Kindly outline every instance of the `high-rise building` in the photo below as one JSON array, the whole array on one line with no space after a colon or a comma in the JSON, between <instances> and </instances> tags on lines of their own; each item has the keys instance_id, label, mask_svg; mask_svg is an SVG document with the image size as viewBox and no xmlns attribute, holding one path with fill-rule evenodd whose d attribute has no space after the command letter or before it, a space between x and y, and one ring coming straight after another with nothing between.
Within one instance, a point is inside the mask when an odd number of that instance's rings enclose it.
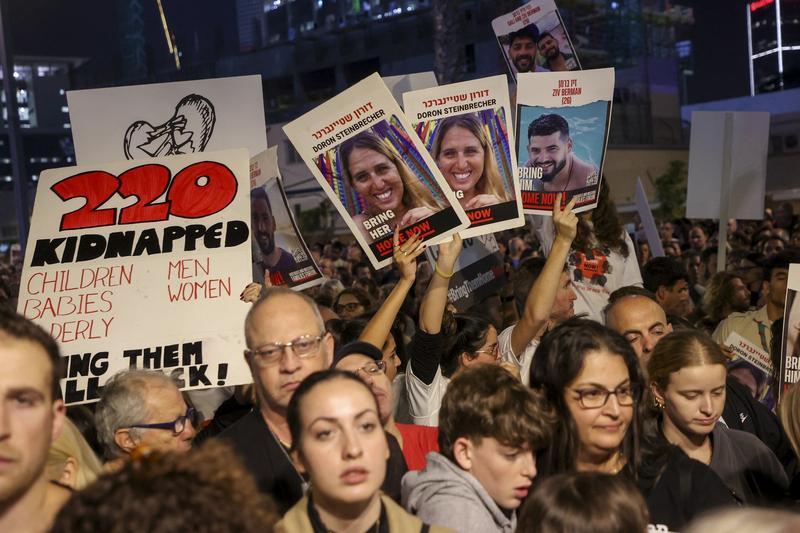
<instances>
[{"instance_id":1,"label":"high-rise building","mask_svg":"<svg viewBox=\"0 0 800 533\"><path fill-rule=\"evenodd\" d=\"M750 94L781 90L800 86L800 0L753 0L746 5L750 72Z\"/></svg>"}]
</instances>

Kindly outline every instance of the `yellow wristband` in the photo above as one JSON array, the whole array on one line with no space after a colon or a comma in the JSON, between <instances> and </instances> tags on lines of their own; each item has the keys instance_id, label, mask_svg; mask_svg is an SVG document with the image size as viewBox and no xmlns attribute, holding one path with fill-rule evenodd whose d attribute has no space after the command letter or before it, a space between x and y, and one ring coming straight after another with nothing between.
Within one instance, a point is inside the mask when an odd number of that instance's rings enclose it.
<instances>
[{"instance_id":1,"label":"yellow wristband","mask_svg":"<svg viewBox=\"0 0 800 533\"><path fill-rule=\"evenodd\" d=\"M454 272L452 272L448 275L447 275L440 270L437 263L436 265L435 263L435 272L443 278L446 279L450 279L454 274Z\"/></svg>"}]
</instances>

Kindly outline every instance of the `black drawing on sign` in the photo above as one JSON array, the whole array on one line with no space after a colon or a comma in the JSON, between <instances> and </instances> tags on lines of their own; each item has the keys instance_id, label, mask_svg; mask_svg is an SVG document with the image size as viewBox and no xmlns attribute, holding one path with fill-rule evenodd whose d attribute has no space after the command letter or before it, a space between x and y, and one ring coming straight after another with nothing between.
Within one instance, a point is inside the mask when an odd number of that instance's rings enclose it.
<instances>
[{"instance_id":1,"label":"black drawing on sign","mask_svg":"<svg viewBox=\"0 0 800 533\"><path fill-rule=\"evenodd\" d=\"M127 159L185 154L203 151L210 140L215 124L215 112L213 104L205 97L191 93L180 100L172 117L159 126L154 126L146 121L139 120L131 124L126 131L123 143L124 152Z\"/></svg>"}]
</instances>

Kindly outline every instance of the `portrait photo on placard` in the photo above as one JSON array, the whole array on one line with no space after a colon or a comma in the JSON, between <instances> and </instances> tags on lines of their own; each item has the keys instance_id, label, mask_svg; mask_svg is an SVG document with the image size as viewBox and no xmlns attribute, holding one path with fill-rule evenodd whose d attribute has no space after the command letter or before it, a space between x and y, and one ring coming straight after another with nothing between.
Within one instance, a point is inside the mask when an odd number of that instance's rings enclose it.
<instances>
[{"instance_id":1,"label":"portrait photo on placard","mask_svg":"<svg viewBox=\"0 0 800 533\"><path fill-rule=\"evenodd\" d=\"M511 73L515 78L518 73L533 72L566 71L581 69L577 55L553 0L535 0L506 15L496 18L493 22L494 31Z\"/></svg>"},{"instance_id":2,"label":"portrait photo on placard","mask_svg":"<svg viewBox=\"0 0 800 533\"><path fill-rule=\"evenodd\" d=\"M391 234L396 226L404 227L412 225L450 207L445 195L409 136L415 133L406 131L396 116L392 116L387 120L383 120L317 156L314 162L350 216L366 242L370 244Z\"/></svg>"},{"instance_id":3,"label":"portrait photo on placard","mask_svg":"<svg viewBox=\"0 0 800 533\"><path fill-rule=\"evenodd\" d=\"M502 106L473 113L460 114L418 123L416 127L417 133L431 154L448 184L455 193L462 208L466 210L506 203L514 201L513 170L505 113Z\"/></svg>"},{"instance_id":4,"label":"portrait photo on placard","mask_svg":"<svg viewBox=\"0 0 800 533\"><path fill-rule=\"evenodd\" d=\"M610 103L606 101L596 101L582 106L553 108L534 106L519 106L518 160L521 168L533 168L538 179L532 179L530 187L522 187L524 191L547 192L566 192L595 187L599 182L599 170L602 166Z\"/></svg>"}]
</instances>

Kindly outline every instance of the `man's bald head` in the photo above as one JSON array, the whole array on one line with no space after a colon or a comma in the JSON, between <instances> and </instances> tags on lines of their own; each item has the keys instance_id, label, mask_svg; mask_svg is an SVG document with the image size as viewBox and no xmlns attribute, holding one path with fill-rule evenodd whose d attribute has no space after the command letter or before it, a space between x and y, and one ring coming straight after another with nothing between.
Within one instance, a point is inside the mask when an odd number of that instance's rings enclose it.
<instances>
[{"instance_id":1,"label":"man's bald head","mask_svg":"<svg viewBox=\"0 0 800 533\"><path fill-rule=\"evenodd\" d=\"M245 320L245 336L248 347L253 348L252 341L252 332L255 320L259 317L263 316L263 311L270 311L269 315L276 314L272 312L278 306L281 300L299 300L306 304L312 313L319 331L325 331L325 323L316 304L311 298L304 294L284 287L268 287L262 294L262 298L255 303L249 311Z\"/></svg>"},{"instance_id":2,"label":"man's bald head","mask_svg":"<svg viewBox=\"0 0 800 533\"><path fill-rule=\"evenodd\" d=\"M645 366L650 353L661 338L673 330L668 322L664 310L654 299L642 294L631 294L615 300L606 311L606 325L624 336L631 345Z\"/></svg>"}]
</instances>

